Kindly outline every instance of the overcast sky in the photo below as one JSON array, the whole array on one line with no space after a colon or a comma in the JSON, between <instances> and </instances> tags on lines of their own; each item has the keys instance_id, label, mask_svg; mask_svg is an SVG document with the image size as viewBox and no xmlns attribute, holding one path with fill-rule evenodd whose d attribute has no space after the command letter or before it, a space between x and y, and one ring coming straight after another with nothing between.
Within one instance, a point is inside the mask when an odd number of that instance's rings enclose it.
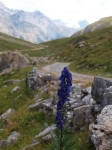
<instances>
[{"instance_id":1,"label":"overcast sky","mask_svg":"<svg viewBox=\"0 0 112 150\"><path fill-rule=\"evenodd\" d=\"M0 0L2 2L8 7L14 9L29 11L33 11L37 10L40 11L50 18L53 19L60 19L63 21L73 23L74 21L74 25L77 20L81 20L85 19L86 20L90 23L94 22L100 19L101 18L108 16L112 16L112 0Z\"/></svg>"}]
</instances>

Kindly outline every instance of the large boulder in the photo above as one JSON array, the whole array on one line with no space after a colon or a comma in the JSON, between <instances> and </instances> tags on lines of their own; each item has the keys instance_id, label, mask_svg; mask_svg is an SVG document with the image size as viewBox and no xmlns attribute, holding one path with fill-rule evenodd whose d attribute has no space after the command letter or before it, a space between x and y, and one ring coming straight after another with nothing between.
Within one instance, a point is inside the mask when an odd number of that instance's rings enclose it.
<instances>
[{"instance_id":1,"label":"large boulder","mask_svg":"<svg viewBox=\"0 0 112 150\"><path fill-rule=\"evenodd\" d=\"M0 63L0 69L2 70L11 68L12 69L16 69L20 68L21 69L29 66L30 64L29 60L26 58L28 57L26 57L19 52L18 51L14 51L12 52L7 52L3 53Z\"/></svg>"},{"instance_id":2,"label":"large boulder","mask_svg":"<svg viewBox=\"0 0 112 150\"><path fill-rule=\"evenodd\" d=\"M112 150L112 105L108 105L106 106L105 106L101 112L101 114L97 116L97 119L95 124L91 124L89 127L90 131L90 137L95 146L96 150Z\"/></svg>"},{"instance_id":3,"label":"large boulder","mask_svg":"<svg viewBox=\"0 0 112 150\"><path fill-rule=\"evenodd\" d=\"M79 129L84 126L93 122L94 122L93 110L93 106L91 105L84 105L76 108L74 108L73 113L72 123L73 125L73 129Z\"/></svg>"},{"instance_id":4,"label":"large boulder","mask_svg":"<svg viewBox=\"0 0 112 150\"><path fill-rule=\"evenodd\" d=\"M110 80L102 79L104 78L95 77L93 82L92 85L92 89L91 93L94 100L98 103L102 103L102 98L103 100L104 93L107 87L108 89L111 85L112 87L112 81Z\"/></svg>"}]
</instances>

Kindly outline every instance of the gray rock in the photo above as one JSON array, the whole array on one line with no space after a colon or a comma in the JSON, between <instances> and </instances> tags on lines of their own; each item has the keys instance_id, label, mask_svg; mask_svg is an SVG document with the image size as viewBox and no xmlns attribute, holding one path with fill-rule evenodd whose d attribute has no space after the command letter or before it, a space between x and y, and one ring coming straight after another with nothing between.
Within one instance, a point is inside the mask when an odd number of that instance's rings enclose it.
<instances>
[{"instance_id":1,"label":"gray rock","mask_svg":"<svg viewBox=\"0 0 112 150\"><path fill-rule=\"evenodd\" d=\"M81 95L81 88L79 84L73 84L70 90L70 97L73 98L77 95Z\"/></svg>"},{"instance_id":2,"label":"gray rock","mask_svg":"<svg viewBox=\"0 0 112 150\"><path fill-rule=\"evenodd\" d=\"M38 101L42 98L42 94L39 94L34 96L34 100L37 102Z\"/></svg>"},{"instance_id":3,"label":"gray rock","mask_svg":"<svg viewBox=\"0 0 112 150\"><path fill-rule=\"evenodd\" d=\"M84 44L80 44L77 46L82 47L84 46Z\"/></svg>"},{"instance_id":4,"label":"gray rock","mask_svg":"<svg viewBox=\"0 0 112 150\"><path fill-rule=\"evenodd\" d=\"M7 139L8 140L1 140L0 143L0 148L3 148L12 144L16 143L19 137L20 137L20 133L19 133L15 131L13 131L9 136Z\"/></svg>"},{"instance_id":5,"label":"gray rock","mask_svg":"<svg viewBox=\"0 0 112 150\"><path fill-rule=\"evenodd\" d=\"M85 96L82 100L82 102L86 105L92 105L96 103L96 101L94 101L90 93L89 95Z\"/></svg>"},{"instance_id":6,"label":"gray rock","mask_svg":"<svg viewBox=\"0 0 112 150\"><path fill-rule=\"evenodd\" d=\"M21 68L19 69L23 68L28 67L30 64L29 60L23 55L19 52L17 51L10 52L12 51L3 53L2 58L0 64L0 66L2 70L5 69L16 69Z\"/></svg>"},{"instance_id":7,"label":"gray rock","mask_svg":"<svg viewBox=\"0 0 112 150\"><path fill-rule=\"evenodd\" d=\"M102 108L102 105L100 104L95 104L94 107L94 112L101 112Z\"/></svg>"},{"instance_id":8,"label":"gray rock","mask_svg":"<svg viewBox=\"0 0 112 150\"><path fill-rule=\"evenodd\" d=\"M74 129L80 128L86 125L87 124L89 124L93 122L94 120L94 118L92 114L93 112L93 106L89 105L85 105L87 106L82 106L75 108L74 108L73 112L73 116L72 120L73 128Z\"/></svg>"},{"instance_id":9,"label":"gray rock","mask_svg":"<svg viewBox=\"0 0 112 150\"><path fill-rule=\"evenodd\" d=\"M53 98L52 104L55 105L56 105L59 99L57 93L58 92L56 92Z\"/></svg>"},{"instance_id":10,"label":"gray rock","mask_svg":"<svg viewBox=\"0 0 112 150\"><path fill-rule=\"evenodd\" d=\"M9 109L4 113L0 116L0 121L2 119L6 119L7 118L15 113L15 110L11 108Z\"/></svg>"},{"instance_id":11,"label":"gray rock","mask_svg":"<svg viewBox=\"0 0 112 150\"><path fill-rule=\"evenodd\" d=\"M38 102L29 106L28 109L29 110L35 110L35 111L40 109L52 111L53 109L52 104L52 100L54 99L48 99L41 102Z\"/></svg>"},{"instance_id":12,"label":"gray rock","mask_svg":"<svg viewBox=\"0 0 112 150\"><path fill-rule=\"evenodd\" d=\"M44 136L50 133L52 132L50 131L54 131L56 129L56 125L52 124L54 125L52 125L48 127L43 131L41 132L37 135L34 137L36 138Z\"/></svg>"},{"instance_id":13,"label":"gray rock","mask_svg":"<svg viewBox=\"0 0 112 150\"><path fill-rule=\"evenodd\" d=\"M91 87L89 87L81 89L81 97L82 99L89 94L91 94Z\"/></svg>"},{"instance_id":14,"label":"gray rock","mask_svg":"<svg viewBox=\"0 0 112 150\"><path fill-rule=\"evenodd\" d=\"M50 141L48 140L51 140L53 137L54 139L54 135L55 136L53 132L51 132L51 133L43 137L42 138L40 142L40 143L44 143L43 142L45 143Z\"/></svg>"},{"instance_id":15,"label":"gray rock","mask_svg":"<svg viewBox=\"0 0 112 150\"><path fill-rule=\"evenodd\" d=\"M111 85L112 87L112 81L110 80L102 79L104 78L95 77L93 82L92 85L92 92L91 93L94 100L98 103L102 103L103 95L107 87L108 89Z\"/></svg>"},{"instance_id":16,"label":"gray rock","mask_svg":"<svg viewBox=\"0 0 112 150\"><path fill-rule=\"evenodd\" d=\"M0 73L0 77L2 75L6 75L11 73L12 72L12 68L8 68L10 69L2 69L4 70Z\"/></svg>"},{"instance_id":17,"label":"gray rock","mask_svg":"<svg viewBox=\"0 0 112 150\"><path fill-rule=\"evenodd\" d=\"M102 106L105 107L107 105L112 105L112 86L111 86L107 88L106 89L102 97Z\"/></svg>"},{"instance_id":18,"label":"gray rock","mask_svg":"<svg viewBox=\"0 0 112 150\"><path fill-rule=\"evenodd\" d=\"M18 79L11 79L3 82L5 83L3 84L15 84L20 82L20 80Z\"/></svg>"},{"instance_id":19,"label":"gray rock","mask_svg":"<svg viewBox=\"0 0 112 150\"><path fill-rule=\"evenodd\" d=\"M101 114L97 116L97 124L94 124L94 123L89 126L90 133L90 137L95 146L96 150L112 150L112 105L108 105L106 106L105 106L101 112Z\"/></svg>"},{"instance_id":20,"label":"gray rock","mask_svg":"<svg viewBox=\"0 0 112 150\"><path fill-rule=\"evenodd\" d=\"M19 88L21 87L16 86L11 92L11 94L21 89Z\"/></svg>"}]
</instances>

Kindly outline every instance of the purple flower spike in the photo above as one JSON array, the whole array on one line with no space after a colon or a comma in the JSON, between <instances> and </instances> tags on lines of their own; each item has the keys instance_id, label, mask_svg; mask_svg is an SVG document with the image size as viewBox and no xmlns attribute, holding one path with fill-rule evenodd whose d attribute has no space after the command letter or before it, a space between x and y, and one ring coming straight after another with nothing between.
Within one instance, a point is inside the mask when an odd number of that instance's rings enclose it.
<instances>
[{"instance_id":1,"label":"purple flower spike","mask_svg":"<svg viewBox=\"0 0 112 150\"><path fill-rule=\"evenodd\" d=\"M64 117L65 119L63 112L64 104L65 106L66 102L70 101L70 99L68 97L70 93L70 88L72 85L72 75L69 71L67 67L65 67L62 72L60 78L59 78L61 82L60 83L60 89L58 90L58 94L59 100L57 105L57 109L56 122L57 127L61 130L65 129L64 128L65 121Z\"/></svg>"}]
</instances>

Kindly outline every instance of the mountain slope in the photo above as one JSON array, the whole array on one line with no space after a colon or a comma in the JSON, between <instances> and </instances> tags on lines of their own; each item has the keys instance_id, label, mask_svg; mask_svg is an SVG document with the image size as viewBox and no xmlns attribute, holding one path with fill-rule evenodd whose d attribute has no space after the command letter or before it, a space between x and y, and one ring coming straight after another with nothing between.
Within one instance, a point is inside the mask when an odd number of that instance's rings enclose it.
<instances>
[{"instance_id":1,"label":"mountain slope","mask_svg":"<svg viewBox=\"0 0 112 150\"><path fill-rule=\"evenodd\" d=\"M81 30L73 34L72 36L77 36L87 33L100 29L112 26L112 16L108 17L106 17L99 20L89 25L85 28L84 28L82 32Z\"/></svg>"},{"instance_id":2,"label":"mountain slope","mask_svg":"<svg viewBox=\"0 0 112 150\"><path fill-rule=\"evenodd\" d=\"M54 39L63 37L70 36L70 32L72 35L74 31L74 29L67 28L60 26L56 25L53 21L40 12L38 11L32 12L28 12L16 10L11 10L6 7L5 6L4 4L0 2L0 32L5 33L18 38L21 38L28 41L35 43L39 43L43 41L46 41Z\"/></svg>"},{"instance_id":3,"label":"mountain slope","mask_svg":"<svg viewBox=\"0 0 112 150\"><path fill-rule=\"evenodd\" d=\"M48 48L49 52L52 52L52 56L49 57L54 58L58 61L67 62L71 62L70 66L68 67L72 70L80 73L97 75L101 75L105 76L112 77L112 27L108 27L108 28L101 29L93 32L76 37L67 38L55 40L50 42L46 42L45 45L48 45Z\"/></svg>"},{"instance_id":4,"label":"mountain slope","mask_svg":"<svg viewBox=\"0 0 112 150\"><path fill-rule=\"evenodd\" d=\"M16 38L13 37L2 33L0 33L0 54L5 51L10 51L8 50L12 51L16 50L21 51L25 51L25 50L29 51L36 50L44 49L45 47L45 46L41 44L42 45L38 44L34 44L27 41Z\"/></svg>"}]
</instances>

